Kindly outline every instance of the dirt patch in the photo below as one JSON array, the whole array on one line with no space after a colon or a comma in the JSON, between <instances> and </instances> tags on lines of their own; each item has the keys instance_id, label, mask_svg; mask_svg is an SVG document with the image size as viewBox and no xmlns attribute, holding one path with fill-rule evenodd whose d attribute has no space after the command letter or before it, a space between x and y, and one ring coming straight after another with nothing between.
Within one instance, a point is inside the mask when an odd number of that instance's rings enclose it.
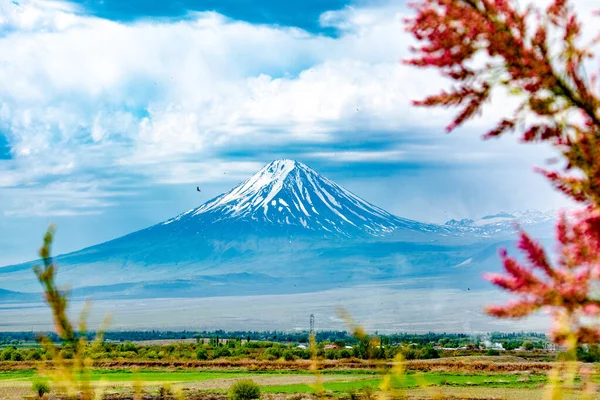
<instances>
[{"instance_id":1,"label":"dirt patch","mask_svg":"<svg viewBox=\"0 0 600 400\"><path fill-rule=\"evenodd\" d=\"M315 382L315 377L310 375L295 375L293 376L265 376L251 377L252 380L261 386L289 385L300 384L311 384ZM241 377L239 378L235 378L213 379L205 381L193 382L186 382L184 387L206 390L227 389L234 383L240 380L249 379L248 377ZM323 382L328 382L335 381L344 382L358 380L373 377L368 375L359 375L348 377L349 376L342 377L331 375L322 377Z\"/></svg>"},{"instance_id":2,"label":"dirt patch","mask_svg":"<svg viewBox=\"0 0 600 400\"><path fill-rule=\"evenodd\" d=\"M261 400L316 400L317 396L310 394L265 394L261 396ZM198 392L196 393L186 393L185 396L186 400L227 400L227 395L215 393ZM132 395L118 394L104 396L104 400L133 400ZM175 400L175 397L171 396L166 396L161 399L160 396L145 395L141 398L144 400Z\"/></svg>"}]
</instances>

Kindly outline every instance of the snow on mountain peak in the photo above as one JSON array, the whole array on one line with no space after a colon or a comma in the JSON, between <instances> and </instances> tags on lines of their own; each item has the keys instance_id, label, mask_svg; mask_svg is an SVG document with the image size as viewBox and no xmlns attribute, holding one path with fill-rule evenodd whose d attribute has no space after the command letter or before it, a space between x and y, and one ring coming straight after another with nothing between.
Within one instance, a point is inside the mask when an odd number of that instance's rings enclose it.
<instances>
[{"instance_id":1,"label":"snow on mountain peak","mask_svg":"<svg viewBox=\"0 0 600 400\"><path fill-rule=\"evenodd\" d=\"M396 217L362 199L326 178L320 175L305 164L290 159L279 159L266 165L254 175L227 192L209 201L197 208L182 214L164 223L169 224L182 219L197 218L209 218L211 222L239 220L257 222L273 225L302 228L315 231L322 231L350 236L352 232L358 231L372 235L380 235L392 232L400 225L406 226L414 222Z\"/></svg>"},{"instance_id":2,"label":"snow on mountain peak","mask_svg":"<svg viewBox=\"0 0 600 400\"><path fill-rule=\"evenodd\" d=\"M292 160L275 160L264 167L257 173L247 180L230 191L205 204L196 210L194 214L198 214L212 210L231 204L232 206L230 216L236 216L244 214L244 210L260 207L266 210L270 203L283 187L285 181L289 174L296 168L308 168L304 164L298 163Z\"/></svg>"}]
</instances>

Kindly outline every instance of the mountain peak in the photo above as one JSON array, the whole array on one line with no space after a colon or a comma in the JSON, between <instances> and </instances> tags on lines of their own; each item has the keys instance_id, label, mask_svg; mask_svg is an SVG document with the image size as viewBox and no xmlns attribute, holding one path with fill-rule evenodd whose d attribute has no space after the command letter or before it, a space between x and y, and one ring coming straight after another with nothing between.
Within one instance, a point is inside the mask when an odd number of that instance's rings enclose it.
<instances>
[{"instance_id":1,"label":"mountain peak","mask_svg":"<svg viewBox=\"0 0 600 400\"><path fill-rule=\"evenodd\" d=\"M285 180L292 171L297 168L308 170L316 174L314 171L307 166L294 160L288 159L277 159L267 164L251 178L248 180L250 181L267 183L267 181L274 181Z\"/></svg>"},{"instance_id":2,"label":"mountain peak","mask_svg":"<svg viewBox=\"0 0 600 400\"><path fill-rule=\"evenodd\" d=\"M349 236L356 231L373 235L379 235L391 232L404 221L369 203L319 174L305 164L289 159L278 159L269 163L247 180L241 183L229 191L209 201L197 208L182 214L164 223L165 226L181 219L205 219L211 223L239 221L251 222L257 226L280 227L314 231L320 231Z\"/></svg>"},{"instance_id":3,"label":"mountain peak","mask_svg":"<svg viewBox=\"0 0 600 400\"><path fill-rule=\"evenodd\" d=\"M291 168L301 165L305 165L293 159L289 159L281 158L283 159L278 159L274 160L267 164L262 168L266 168L272 166L284 166L293 167Z\"/></svg>"},{"instance_id":4,"label":"mountain peak","mask_svg":"<svg viewBox=\"0 0 600 400\"><path fill-rule=\"evenodd\" d=\"M299 175L312 176L319 176L316 172L305 165L289 159L279 159L269 163L251 177L228 192L200 206L194 214L204 213L218 209L226 209L228 216L235 217L246 215L252 210L256 211L262 209L266 216L269 207L285 206L289 207L285 200L276 197L285 188L289 188L295 184L291 182L295 177L297 184Z\"/></svg>"}]
</instances>

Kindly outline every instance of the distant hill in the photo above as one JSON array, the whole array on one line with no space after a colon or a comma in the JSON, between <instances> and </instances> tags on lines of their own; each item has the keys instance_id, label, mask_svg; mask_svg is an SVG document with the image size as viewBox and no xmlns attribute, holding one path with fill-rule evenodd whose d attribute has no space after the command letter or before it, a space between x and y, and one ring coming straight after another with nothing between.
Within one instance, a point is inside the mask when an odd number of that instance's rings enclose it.
<instances>
[{"instance_id":1,"label":"distant hill","mask_svg":"<svg viewBox=\"0 0 600 400\"><path fill-rule=\"evenodd\" d=\"M33 301L41 299L39 294L23 293L2 289L0 289L0 302L14 302Z\"/></svg>"},{"instance_id":2,"label":"distant hill","mask_svg":"<svg viewBox=\"0 0 600 400\"><path fill-rule=\"evenodd\" d=\"M195 208L156 225L107 242L55 258L61 280L73 287L73 297L91 295L97 298L199 297L309 292L365 284L380 284L401 280L403 287L424 287L431 278L439 282L438 287L477 287L485 284L481 279L481 271L498 269L497 249L514 236L515 221L540 232L551 232L552 215L541 213L503 213L478 220L450 221L443 225L429 224L395 216L350 192L301 163L291 160L277 160L268 164L254 175L227 192ZM0 268L0 285L25 292L38 292L39 286L30 270L34 262Z\"/></svg>"}]
</instances>

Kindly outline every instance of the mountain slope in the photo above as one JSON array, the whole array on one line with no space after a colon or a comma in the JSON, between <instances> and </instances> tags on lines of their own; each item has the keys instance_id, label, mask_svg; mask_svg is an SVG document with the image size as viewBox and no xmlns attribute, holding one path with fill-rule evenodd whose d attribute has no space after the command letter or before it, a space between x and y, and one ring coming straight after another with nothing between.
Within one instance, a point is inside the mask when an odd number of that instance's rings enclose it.
<instances>
[{"instance_id":1,"label":"mountain slope","mask_svg":"<svg viewBox=\"0 0 600 400\"><path fill-rule=\"evenodd\" d=\"M528 210L523 212L519 211L496 213L498 214L488 215L476 220L468 219L463 219L458 221L453 219L445 223L445 227L450 227L453 231L458 232L486 237L490 236L514 233L519 226L533 232L545 234L552 231L555 220L558 212L554 211L541 212L534 210Z\"/></svg>"},{"instance_id":2,"label":"mountain slope","mask_svg":"<svg viewBox=\"0 0 600 400\"><path fill-rule=\"evenodd\" d=\"M33 295L34 294L16 292L4 289L0 289L0 302L6 303L15 302L32 301L39 300L39 296Z\"/></svg>"},{"instance_id":3,"label":"mountain slope","mask_svg":"<svg viewBox=\"0 0 600 400\"><path fill-rule=\"evenodd\" d=\"M428 224L397 217L365 201L302 164L291 160L276 160L236 187L198 207L159 224L101 244L55 258L60 269L59 278L73 288L74 295L90 295L108 297L168 297L211 296L305 292L369 283L380 283L401 279L404 286L421 285L427 280L436 279L439 285L463 285L470 276L481 277L476 271L492 269L498 265L495 258L476 256L494 244L493 225L470 223ZM39 291L39 286L31 272L32 262L0 269L0 287L25 292ZM467 263L468 268L454 268Z\"/></svg>"}]
</instances>

